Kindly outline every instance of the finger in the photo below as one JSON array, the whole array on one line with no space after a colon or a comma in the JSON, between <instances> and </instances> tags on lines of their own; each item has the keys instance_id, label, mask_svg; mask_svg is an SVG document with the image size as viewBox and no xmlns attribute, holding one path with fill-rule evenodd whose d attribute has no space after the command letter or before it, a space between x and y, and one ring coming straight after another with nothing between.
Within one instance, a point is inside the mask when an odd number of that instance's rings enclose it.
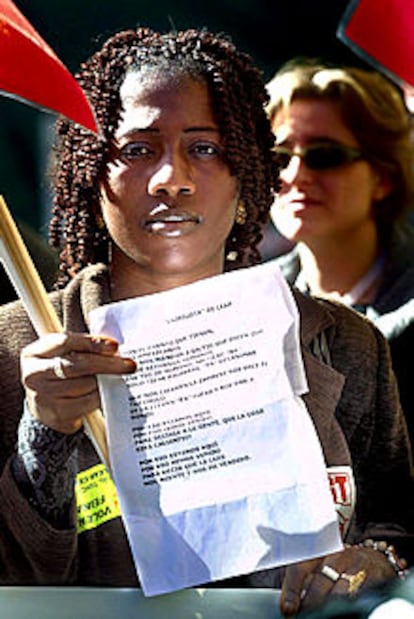
<instances>
[{"instance_id":1,"label":"finger","mask_svg":"<svg viewBox=\"0 0 414 619\"><path fill-rule=\"evenodd\" d=\"M343 574L353 575L359 573L363 567L363 558L356 548L346 548L343 551L326 556L323 559L310 577L303 591L301 609L308 610L316 607L323 603L323 602L328 595L348 595L350 591L350 584L347 576Z\"/></svg>"},{"instance_id":2,"label":"finger","mask_svg":"<svg viewBox=\"0 0 414 619\"><path fill-rule=\"evenodd\" d=\"M321 565L321 569L316 571L310 576L302 593L301 610L308 610L316 607L322 603L328 595L345 595L348 591L348 583L340 577L342 572L334 568L332 563ZM329 572L324 572L324 567L328 568ZM327 576L330 572L333 576Z\"/></svg>"},{"instance_id":3,"label":"finger","mask_svg":"<svg viewBox=\"0 0 414 619\"><path fill-rule=\"evenodd\" d=\"M65 356L62 356L50 358L29 356L22 356L21 365L22 380L25 386L31 389L37 389L44 380L55 382L63 379L70 379L91 376L96 376L97 374L120 375L132 373L136 371L136 364L134 360L124 357L73 352Z\"/></svg>"},{"instance_id":4,"label":"finger","mask_svg":"<svg viewBox=\"0 0 414 619\"><path fill-rule=\"evenodd\" d=\"M100 374L111 375L120 375L136 371L136 365L135 361L129 358L114 356L108 356L92 354L78 353L73 353L63 358L63 371L66 378L76 378L80 377Z\"/></svg>"},{"instance_id":5,"label":"finger","mask_svg":"<svg viewBox=\"0 0 414 619\"><path fill-rule=\"evenodd\" d=\"M22 353L23 358L33 356L47 358L58 356L64 356L72 352L81 352L105 355L115 355L118 349L118 342L114 339L107 336L94 336L89 334L68 332L70 333L52 333L42 337L25 347Z\"/></svg>"},{"instance_id":6,"label":"finger","mask_svg":"<svg viewBox=\"0 0 414 619\"><path fill-rule=\"evenodd\" d=\"M320 561L320 559L306 561L290 565L286 568L282 586L280 606L283 614L288 617L294 615L299 611L301 604L302 592L305 587L305 583L308 578Z\"/></svg>"},{"instance_id":7,"label":"finger","mask_svg":"<svg viewBox=\"0 0 414 619\"><path fill-rule=\"evenodd\" d=\"M92 376L87 377L75 378L68 380L61 380L56 379L48 383L47 388L37 390L33 390L29 387L27 389L35 394L32 396L36 406L41 408L54 406L58 409L61 404L67 401L78 399L94 393L98 394L96 378Z\"/></svg>"}]
</instances>

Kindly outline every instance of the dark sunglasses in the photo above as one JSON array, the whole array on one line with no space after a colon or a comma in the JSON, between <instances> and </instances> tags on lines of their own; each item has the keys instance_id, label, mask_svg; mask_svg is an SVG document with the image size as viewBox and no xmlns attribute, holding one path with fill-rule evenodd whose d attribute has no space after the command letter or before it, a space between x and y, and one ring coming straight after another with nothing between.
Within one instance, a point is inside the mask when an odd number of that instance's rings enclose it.
<instances>
[{"instance_id":1,"label":"dark sunglasses","mask_svg":"<svg viewBox=\"0 0 414 619\"><path fill-rule=\"evenodd\" d=\"M341 166L364 158L363 152L356 148L338 143L315 144L317 143L298 149L293 149L283 146L274 145L273 150L276 155L276 161L281 170L285 168L289 165L292 156L298 156L310 170L326 170L336 168Z\"/></svg>"}]
</instances>

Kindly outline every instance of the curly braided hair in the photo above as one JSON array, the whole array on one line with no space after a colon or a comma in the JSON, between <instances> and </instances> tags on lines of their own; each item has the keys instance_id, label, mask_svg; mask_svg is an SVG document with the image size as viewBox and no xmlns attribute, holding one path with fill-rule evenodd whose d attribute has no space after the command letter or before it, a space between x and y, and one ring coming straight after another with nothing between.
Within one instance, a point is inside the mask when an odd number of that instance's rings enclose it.
<instances>
[{"instance_id":1,"label":"curly braided hair","mask_svg":"<svg viewBox=\"0 0 414 619\"><path fill-rule=\"evenodd\" d=\"M51 245L60 250L60 274L56 285L61 288L79 271L89 264L108 261L108 234L100 216L99 182L103 179L111 141L119 121L121 106L119 91L127 73L132 70L144 71L150 69L173 71L204 81L208 86L212 99L213 108L222 137L228 165L232 174L237 178L240 189L240 199L246 211L245 224L235 222L226 244L226 256L233 256L233 262L226 261L226 270L260 262L260 253L257 249L273 198L273 190L277 183L277 171L272 150L273 138L265 110L268 99L261 74L247 54L238 51L227 37L202 30L190 30L161 34L146 28L119 32L107 40L101 49L83 63L76 77L93 107L101 134L97 136L66 119L57 121L54 163L51 176L54 195L53 212L49 230Z\"/></svg>"}]
</instances>

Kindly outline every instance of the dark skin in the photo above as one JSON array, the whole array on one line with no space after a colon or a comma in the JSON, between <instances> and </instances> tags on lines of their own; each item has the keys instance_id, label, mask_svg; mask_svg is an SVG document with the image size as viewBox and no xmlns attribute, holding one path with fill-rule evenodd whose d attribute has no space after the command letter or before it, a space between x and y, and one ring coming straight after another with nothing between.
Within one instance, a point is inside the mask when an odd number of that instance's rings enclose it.
<instances>
[{"instance_id":1,"label":"dark skin","mask_svg":"<svg viewBox=\"0 0 414 619\"><path fill-rule=\"evenodd\" d=\"M348 547L344 551L332 554L325 557L310 560L288 566L286 570L281 593L281 611L287 617L293 616L300 610L309 610L322 604L329 595L346 595L349 591L349 582L343 578L339 578L335 583L320 572L325 564L340 573L354 575L362 570L366 571L367 576L362 586L364 588L378 584L393 577L395 571L385 558L378 551L366 548Z\"/></svg>"},{"instance_id":2,"label":"dark skin","mask_svg":"<svg viewBox=\"0 0 414 619\"><path fill-rule=\"evenodd\" d=\"M165 84L142 86L139 76L124 80L124 111L117 133L112 158L101 186L101 203L102 213L112 238L111 287L113 301L166 290L223 272L225 242L233 225L238 195L237 183L223 159L220 134L212 111L207 87L190 79L173 90ZM109 339L74 333L43 337L22 352L22 373L31 412L44 424L66 433L76 432L82 426L82 418L100 405L95 374L123 374L135 371L135 363L117 355L117 343ZM52 368L55 357L63 357L66 380L57 379Z\"/></svg>"},{"instance_id":3,"label":"dark skin","mask_svg":"<svg viewBox=\"0 0 414 619\"><path fill-rule=\"evenodd\" d=\"M115 135L112 157L108 163L106 176L101 183L101 211L112 240L111 284L113 301L169 289L221 273L224 267L225 244L233 225L239 194L239 188L225 161L219 132L206 85L188 78L175 89L166 83L143 83L128 77L121 92L124 112ZM64 433L75 433L82 425L84 416L100 407L96 374L121 375L138 371L133 360L119 356L117 343L110 338L78 333L62 333L42 337L24 349L21 356L22 378L31 413L44 424ZM319 572L324 563L341 573L354 574L363 569L368 574L364 584L373 584L393 575L392 568L380 553L367 549L346 548L343 552L287 567L281 595L281 611L287 616L322 603L329 594L347 594L348 582L341 577L335 584ZM61 357L66 380L62 380L54 374L54 359Z\"/></svg>"}]
</instances>

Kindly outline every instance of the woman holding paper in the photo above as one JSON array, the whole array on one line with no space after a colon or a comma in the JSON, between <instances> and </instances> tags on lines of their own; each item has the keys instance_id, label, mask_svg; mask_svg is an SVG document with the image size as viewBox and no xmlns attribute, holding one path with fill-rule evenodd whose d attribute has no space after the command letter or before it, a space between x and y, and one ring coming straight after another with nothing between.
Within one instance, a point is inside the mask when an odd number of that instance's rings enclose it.
<instances>
[{"instance_id":1,"label":"woman holding paper","mask_svg":"<svg viewBox=\"0 0 414 619\"><path fill-rule=\"evenodd\" d=\"M257 246L267 219L277 181L272 135L264 109L267 99L259 70L225 38L194 30L162 35L143 29L116 33L82 67L78 80L90 98L102 132L98 137L65 120L59 122L54 179L55 203L51 228L51 243L61 251L59 289L51 296L66 332L37 339L20 305L1 307L0 319L3 378L0 410L3 472L0 487L0 579L3 584L59 584L136 586L138 582L112 483L82 427L83 416L100 406L96 375L140 375L134 359L119 354L115 339L88 334L89 312L110 303L164 292L260 262ZM301 347L309 391L304 398L317 433L312 429L314 445L321 445L344 539L350 545L331 554L281 568L255 571L219 585L282 587L282 612L287 615L322 602L329 594L350 594L403 573L404 563L397 558L391 540L403 551L411 510L411 454L384 338L372 325L342 306L294 295L280 278L280 294L300 316ZM289 374L294 357L295 332L279 345L289 350L285 365ZM169 570L179 569L174 554L164 556ZM278 539L266 542L271 553L278 547ZM271 527L262 533L264 541L275 532Z\"/></svg>"}]
</instances>

